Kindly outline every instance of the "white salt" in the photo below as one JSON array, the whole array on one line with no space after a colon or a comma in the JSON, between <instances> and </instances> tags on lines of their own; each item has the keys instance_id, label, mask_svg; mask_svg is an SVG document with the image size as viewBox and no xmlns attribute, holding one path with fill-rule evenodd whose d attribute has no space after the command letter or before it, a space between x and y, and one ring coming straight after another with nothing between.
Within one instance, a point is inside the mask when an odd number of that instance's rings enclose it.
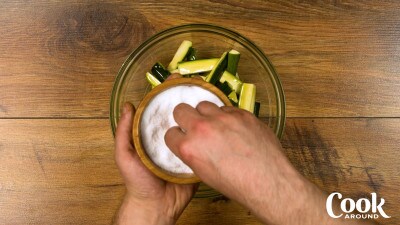
<instances>
[{"instance_id":1,"label":"white salt","mask_svg":"<svg viewBox=\"0 0 400 225\"><path fill-rule=\"evenodd\" d=\"M208 101L213 103L220 107L225 104L213 93L207 90L197 86L186 86L178 86L170 88L160 93L152 99L144 111L141 120L141 137L144 148L153 162L161 168L172 173L183 173L190 174L194 172L177 157L170 150L166 145L164 139L164 135L168 129L174 126L178 126L173 117L173 111L176 106L181 103L185 103L195 107L202 101Z\"/></svg>"}]
</instances>

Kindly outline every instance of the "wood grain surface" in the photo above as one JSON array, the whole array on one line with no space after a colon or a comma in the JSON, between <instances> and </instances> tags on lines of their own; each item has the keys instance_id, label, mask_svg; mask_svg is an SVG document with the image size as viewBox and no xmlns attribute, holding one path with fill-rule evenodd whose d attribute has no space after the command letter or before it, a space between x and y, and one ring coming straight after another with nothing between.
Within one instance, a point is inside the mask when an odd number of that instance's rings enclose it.
<instances>
[{"instance_id":1,"label":"wood grain surface","mask_svg":"<svg viewBox=\"0 0 400 225\"><path fill-rule=\"evenodd\" d=\"M109 224L114 213L117 209L124 193L124 186L113 160L113 139L106 119L1 119L0 124L0 209L0 221L4 224L55 224L88 224ZM327 192L339 191L345 195L353 198L368 197L369 193L376 192L387 199L384 208L388 215L397 215L399 208L400 197L399 166L400 149L399 145L400 119L308 119L288 119L286 133L282 140L286 153L294 165L307 177ZM259 224L248 210L225 198L205 199L195 199L188 207L178 224ZM400 222L398 216L388 220L381 220L382 224L396 224ZM336 126L339 122L343 127Z\"/></svg>"},{"instance_id":2,"label":"wood grain surface","mask_svg":"<svg viewBox=\"0 0 400 225\"><path fill-rule=\"evenodd\" d=\"M371 191L386 199L384 210L393 218L377 220L382 224L400 224L400 165L398 160L400 155L400 2L396 0L378 1L338 1L280 1L276 0L222 1L205 0L193 1L134 1L28 1L14 0L0 2L0 224L12 225L33 224L110 224L112 216L118 207L125 190L113 159L113 138L108 119L110 94L115 76L126 57L146 39L157 32L173 26L190 23L211 23L235 30L249 38L265 52L278 72L285 90L288 120L282 144L291 162L308 178L328 193L338 191L353 198L368 197ZM259 224L253 215L235 202L222 198L193 199L177 224Z\"/></svg>"},{"instance_id":3,"label":"wood grain surface","mask_svg":"<svg viewBox=\"0 0 400 225\"><path fill-rule=\"evenodd\" d=\"M0 12L0 117L107 117L109 97L114 78L120 66L129 53L144 40L156 32L176 25L190 23L211 23L234 29L254 41L270 58L282 80L287 100L287 113L288 117L329 116L346 117L358 116L365 117L400 117L400 82L398 78L400 59L398 47L400 43L400 4L397 0L381 2L367 1L300 1L296 2L280 1L199 1L194 2L178 0L173 2L157 1L115 1L66 3L62 1L13 1L1 3Z\"/></svg>"}]
</instances>

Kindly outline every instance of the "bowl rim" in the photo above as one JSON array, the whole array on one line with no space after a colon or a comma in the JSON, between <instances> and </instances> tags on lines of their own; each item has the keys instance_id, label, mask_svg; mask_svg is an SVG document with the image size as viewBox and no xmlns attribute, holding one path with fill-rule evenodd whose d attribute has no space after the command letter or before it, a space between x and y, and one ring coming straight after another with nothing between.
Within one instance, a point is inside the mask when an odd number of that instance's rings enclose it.
<instances>
[{"instance_id":1,"label":"bowl rim","mask_svg":"<svg viewBox=\"0 0 400 225\"><path fill-rule=\"evenodd\" d=\"M141 127L142 117L148 105L157 95L169 89L179 86L197 86L209 91L215 95L223 102L225 106L232 106L231 102L225 95L225 94L213 85L209 83L204 81L200 78L177 78L173 79L167 80L166 81L152 89L142 100L138 106L133 120L133 126L132 133L133 141L134 145L139 157L145 166L152 172L159 177L170 182L183 184L196 183L201 182L200 178L193 174L175 174L161 168L153 162L146 152L143 145L141 135Z\"/></svg>"},{"instance_id":2,"label":"bowl rim","mask_svg":"<svg viewBox=\"0 0 400 225\"><path fill-rule=\"evenodd\" d=\"M276 109L276 116L275 116L277 123L276 127L274 131L278 138L282 138L285 126L286 118L286 103L283 88L280 79L275 70L272 64L261 49L252 41L235 31L217 25L197 23L192 23L172 27L159 32L155 34L146 40L133 51L127 58L122 65L115 79L110 98L109 118L111 125L113 136L115 137L116 128L119 118L116 117L121 107L118 101L114 102L114 100L119 94L118 89L124 82L126 77L124 73L126 70L135 59L140 57L143 52L148 48L150 44L154 42L168 34L170 35L174 35L178 33L183 33L189 31L204 31L216 33L227 37L237 39L241 42L249 47L248 49L264 64L264 62L272 77L270 80L273 84L276 97L277 106Z\"/></svg>"}]
</instances>

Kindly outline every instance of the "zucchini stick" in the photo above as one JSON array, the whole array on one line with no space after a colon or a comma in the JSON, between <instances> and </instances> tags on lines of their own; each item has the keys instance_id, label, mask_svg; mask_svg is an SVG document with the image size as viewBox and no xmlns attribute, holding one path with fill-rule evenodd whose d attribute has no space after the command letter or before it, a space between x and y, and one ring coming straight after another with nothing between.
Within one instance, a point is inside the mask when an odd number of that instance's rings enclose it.
<instances>
[{"instance_id":1,"label":"zucchini stick","mask_svg":"<svg viewBox=\"0 0 400 225\"><path fill-rule=\"evenodd\" d=\"M228 96L228 98L234 106L237 106L238 104L238 100L237 93L234 91L232 91Z\"/></svg>"},{"instance_id":2,"label":"zucchini stick","mask_svg":"<svg viewBox=\"0 0 400 225\"><path fill-rule=\"evenodd\" d=\"M219 60L218 58L212 58L210 59L203 59L191 61L182 62L178 63L178 70L181 75L191 74L208 72L212 70L215 65Z\"/></svg>"},{"instance_id":3,"label":"zucchini stick","mask_svg":"<svg viewBox=\"0 0 400 225\"><path fill-rule=\"evenodd\" d=\"M226 70L230 73L234 75L236 75L237 71L238 64L240 57L240 53L237 51L233 49L229 51L228 56L228 61L227 68Z\"/></svg>"},{"instance_id":4,"label":"zucchini stick","mask_svg":"<svg viewBox=\"0 0 400 225\"><path fill-rule=\"evenodd\" d=\"M226 69L227 63L227 52L224 52L219 60L215 65L209 74L207 75L206 80L208 82L215 85L220 79L224 70Z\"/></svg>"},{"instance_id":5,"label":"zucchini stick","mask_svg":"<svg viewBox=\"0 0 400 225\"><path fill-rule=\"evenodd\" d=\"M260 103L261 102L255 102L254 107L254 112L253 112L256 117L259 117Z\"/></svg>"},{"instance_id":6,"label":"zucchini stick","mask_svg":"<svg viewBox=\"0 0 400 225\"><path fill-rule=\"evenodd\" d=\"M153 88L159 85L160 83L161 85L161 83L155 76L148 72L146 74L146 80L151 84L152 88Z\"/></svg>"},{"instance_id":7,"label":"zucchini stick","mask_svg":"<svg viewBox=\"0 0 400 225\"><path fill-rule=\"evenodd\" d=\"M230 88L228 83L226 82L222 83L217 83L216 85L227 97L232 91L232 89Z\"/></svg>"},{"instance_id":8,"label":"zucchini stick","mask_svg":"<svg viewBox=\"0 0 400 225\"><path fill-rule=\"evenodd\" d=\"M161 63L158 62L152 67L151 71L154 76L161 82L164 82L171 73L167 70L164 67Z\"/></svg>"},{"instance_id":9,"label":"zucchini stick","mask_svg":"<svg viewBox=\"0 0 400 225\"><path fill-rule=\"evenodd\" d=\"M234 92L235 90L238 95L240 93L243 82L239 80L236 76L232 75L230 72L226 71L224 71L219 81L222 83L226 81Z\"/></svg>"},{"instance_id":10,"label":"zucchini stick","mask_svg":"<svg viewBox=\"0 0 400 225\"><path fill-rule=\"evenodd\" d=\"M195 48L191 47L190 47L187 54L186 53L185 60L188 61L192 61L196 60L197 57L196 56L197 50Z\"/></svg>"},{"instance_id":11,"label":"zucchini stick","mask_svg":"<svg viewBox=\"0 0 400 225\"><path fill-rule=\"evenodd\" d=\"M172 71L176 69L178 65L178 63L182 61L185 57L187 54L189 50L192 46L192 42L187 40L184 40L179 47L173 58L167 68L168 68L169 71Z\"/></svg>"},{"instance_id":12,"label":"zucchini stick","mask_svg":"<svg viewBox=\"0 0 400 225\"><path fill-rule=\"evenodd\" d=\"M239 105L238 103L239 108L246 110L252 113L254 112L255 99L256 93L256 87L254 84L248 83L243 83L241 90L239 101Z\"/></svg>"}]
</instances>

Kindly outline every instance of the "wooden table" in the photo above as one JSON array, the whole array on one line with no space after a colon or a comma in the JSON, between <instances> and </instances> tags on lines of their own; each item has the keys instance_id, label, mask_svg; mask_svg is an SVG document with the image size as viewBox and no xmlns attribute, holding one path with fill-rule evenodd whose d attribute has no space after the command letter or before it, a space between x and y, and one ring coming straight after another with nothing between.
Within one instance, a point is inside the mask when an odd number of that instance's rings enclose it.
<instances>
[{"instance_id":1,"label":"wooden table","mask_svg":"<svg viewBox=\"0 0 400 225\"><path fill-rule=\"evenodd\" d=\"M400 1L387 1L295 1L189 1L177 0L169 2L159 1L85 1L70 3L63 1L14 1L0 2L0 224L109 224L124 193L124 186L113 160L113 139L108 117L110 94L114 79L122 62L138 45L153 34L169 27L187 23L211 23L234 29L255 42L271 60L282 80L287 102L287 123L282 143L289 158L303 174L327 192L340 191L343 195L357 199L375 192L386 200L384 209L392 218L378 220L383 224L400 224L400 164L400 21ZM193 200L181 218L178 224L258 224L253 215L233 201L222 198Z\"/></svg>"}]
</instances>

